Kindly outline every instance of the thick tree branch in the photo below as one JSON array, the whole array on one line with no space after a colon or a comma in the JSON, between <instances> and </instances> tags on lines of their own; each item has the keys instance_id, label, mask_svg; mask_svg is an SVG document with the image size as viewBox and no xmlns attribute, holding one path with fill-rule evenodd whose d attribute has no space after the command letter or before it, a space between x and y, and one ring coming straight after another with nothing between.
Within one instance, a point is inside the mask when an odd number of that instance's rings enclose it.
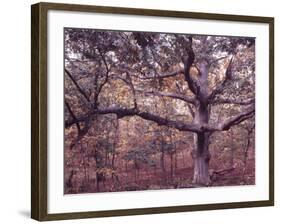
<instances>
[{"instance_id":1,"label":"thick tree branch","mask_svg":"<svg viewBox=\"0 0 281 224\"><path fill-rule=\"evenodd\" d=\"M195 59L195 55L192 46L192 37L189 37L189 42L186 47L186 52L187 54L184 58L183 56L184 69L184 73L185 79L188 84L190 90L196 95L198 95L200 90L200 88L196 82L196 81L193 80L190 74L191 67Z\"/></svg>"},{"instance_id":2,"label":"thick tree branch","mask_svg":"<svg viewBox=\"0 0 281 224\"><path fill-rule=\"evenodd\" d=\"M201 131L200 127L196 124L187 124L181 121L175 121L165 118L159 116L148 112L142 112L138 110L135 108L126 108L114 107L110 107L108 108L100 109L92 111L92 115L99 114L116 114L118 118L121 118L129 116L138 116L146 120L152 121L158 124L158 125L162 125L177 129L177 130L184 131L199 132ZM78 122L83 122L88 119L88 116L84 116L82 117L76 119L78 120L67 121L65 122L65 126L66 128Z\"/></svg>"}]
</instances>

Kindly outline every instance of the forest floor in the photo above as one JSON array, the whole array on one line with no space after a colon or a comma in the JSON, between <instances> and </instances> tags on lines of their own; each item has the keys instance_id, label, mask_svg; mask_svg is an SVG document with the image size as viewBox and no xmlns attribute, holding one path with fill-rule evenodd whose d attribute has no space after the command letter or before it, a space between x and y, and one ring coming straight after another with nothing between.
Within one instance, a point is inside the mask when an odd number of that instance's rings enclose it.
<instances>
[{"instance_id":1,"label":"forest floor","mask_svg":"<svg viewBox=\"0 0 281 224\"><path fill-rule=\"evenodd\" d=\"M193 168L191 167L175 168L172 175L170 169L161 170L160 168L155 169L151 168L147 169L143 169L138 172L130 167L126 169L118 170L117 175L109 175L99 182L99 186L97 186L96 176L94 172L89 169L85 172L80 172L80 174L75 174L70 187L66 185L65 190L66 194L84 193L105 192L132 191L152 190L169 189L186 188L203 187L192 184L193 172ZM253 157L247 161L247 168L245 169L241 164L233 168L218 169L216 166L217 162L210 163L210 173L212 182L208 187L217 186L226 186L249 185L255 185L255 161ZM167 160L166 167L171 167Z\"/></svg>"}]
</instances>

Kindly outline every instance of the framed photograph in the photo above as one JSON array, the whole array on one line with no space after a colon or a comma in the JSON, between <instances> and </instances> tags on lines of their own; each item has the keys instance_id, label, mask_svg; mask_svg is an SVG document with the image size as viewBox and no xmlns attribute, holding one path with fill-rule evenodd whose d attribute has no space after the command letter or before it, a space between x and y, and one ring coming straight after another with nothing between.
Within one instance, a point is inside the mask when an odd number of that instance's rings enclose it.
<instances>
[{"instance_id":1,"label":"framed photograph","mask_svg":"<svg viewBox=\"0 0 281 224\"><path fill-rule=\"evenodd\" d=\"M274 18L173 11L48 3L32 4L32 75L32 199L31 217L40 221L66 219L194 211L203 210L265 206L272 206L274 202Z\"/></svg>"}]
</instances>

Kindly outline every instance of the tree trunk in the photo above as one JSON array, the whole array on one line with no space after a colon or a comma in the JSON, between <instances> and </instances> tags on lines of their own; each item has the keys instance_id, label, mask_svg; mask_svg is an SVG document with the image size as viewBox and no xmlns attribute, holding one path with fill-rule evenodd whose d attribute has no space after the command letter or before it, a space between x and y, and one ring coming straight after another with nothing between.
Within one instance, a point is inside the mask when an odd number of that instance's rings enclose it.
<instances>
[{"instance_id":1,"label":"tree trunk","mask_svg":"<svg viewBox=\"0 0 281 224\"><path fill-rule=\"evenodd\" d=\"M197 148L196 149L192 154L194 166L194 170L193 183L195 184L206 185L206 186L210 184L209 166L210 156L208 148L209 144L209 133L199 133L201 134L197 134L196 144Z\"/></svg>"},{"instance_id":2,"label":"tree trunk","mask_svg":"<svg viewBox=\"0 0 281 224\"><path fill-rule=\"evenodd\" d=\"M210 184L209 165L210 158L209 147L209 142L210 132L204 131L206 132L201 132L196 134L195 137L195 149L192 153L193 160L194 166L194 170L193 183L196 184L204 185L206 186ZM206 102L200 102L200 104L198 108L198 110L195 115L195 122L197 122L201 124L207 124L209 120L209 111L208 106Z\"/></svg>"}]
</instances>

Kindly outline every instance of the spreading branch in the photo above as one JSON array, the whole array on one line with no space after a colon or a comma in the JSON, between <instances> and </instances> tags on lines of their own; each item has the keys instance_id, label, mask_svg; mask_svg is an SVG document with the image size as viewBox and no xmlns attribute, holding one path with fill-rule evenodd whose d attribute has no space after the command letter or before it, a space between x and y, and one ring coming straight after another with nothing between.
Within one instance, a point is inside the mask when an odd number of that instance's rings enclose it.
<instances>
[{"instance_id":1,"label":"spreading branch","mask_svg":"<svg viewBox=\"0 0 281 224\"><path fill-rule=\"evenodd\" d=\"M112 74L114 75L110 78L115 79L119 79L125 83L130 89L132 93L133 97L134 108L137 108L137 104L136 91L131 78L129 74L127 73L129 72L126 72L126 76L125 78L121 76L116 75L118 74Z\"/></svg>"},{"instance_id":2,"label":"spreading branch","mask_svg":"<svg viewBox=\"0 0 281 224\"><path fill-rule=\"evenodd\" d=\"M92 111L91 115L100 114L116 114L116 115L119 119L124 117L133 116L138 116L146 120L152 121L158 124L158 125L162 125L177 129L177 130L182 131L200 132L201 131L200 127L196 124L187 124L181 121L176 121L165 118L162 117L148 112L142 112L138 110L135 108L129 108L112 107L108 107L110 108L99 109ZM65 122L65 126L66 128L78 122L84 122L87 118L88 120L88 114L87 116L83 116L74 120Z\"/></svg>"},{"instance_id":3,"label":"spreading branch","mask_svg":"<svg viewBox=\"0 0 281 224\"><path fill-rule=\"evenodd\" d=\"M90 102L90 98L89 97L85 92L76 81L69 71L65 68L66 69L64 69L69 78L71 79L74 84L81 95L84 96L85 99L89 102Z\"/></svg>"},{"instance_id":4,"label":"spreading branch","mask_svg":"<svg viewBox=\"0 0 281 224\"><path fill-rule=\"evenodd\" d=\"M168 97L174 99L178 99L184 101L188 103L195 104L196 102L195 98L193 97L189 97L182 94L173 93L169 92L164 92L153 90L148 91L141 89L136 89L136 90L145 94L148 94L156 96Z\"/></svg>"},{"instance_id":5,"label":"spreading branch","mask_svg":"<svg viewBox=\"0 0 281 224\"><path fill-rule=\"evenodd\" d=\"M73 139L73 140L70 145L70 147L71 149L76 146L77 143L83 139L83 138L88 132L91 127L93 118L92 116L87 116L85 120L82 122L84 122L84 126L78 133L77 137ZM80 122L79 121L79 119L76 119L75 121L74 119L74 122L77 126Z\"/></svg>"},{"instance_id":6,"label":"spreading branch","mask_svg":"<svg viewBox=\"0 0 281 224\"><path fill-rule=\"evenodd\" d=\"M185 79L187 82L191 91L196 95L198 90L199 90L199 87L195 81L191 78L190 74L190 70L192 66L195 59L195 55L192 46L192 37L189 37L189 41L186 46L186 56L182 58L184 65L184 69L180 69L166 74L158 74L142 76L137 76L137 78L144 80L148 79L161 78L166 78L173 77L179 75L184 74Z\"/></svg>"},{"instance_id":7,"label":"spreading branch","mask_svg":"<svg viewBox=\"0 0 281 224\"><path fill-rule=\"evenodd\" d=\"M104 55L102 54L100 50L99 51L100 55L105 66L106 70L106 75L104 81L100 84L98 88L98 93L97 91L98 95L101 91L103 87L107 82L108 81L109 73L110 71L109 66L106 60Z\"/></svg>"},{"instance_id":8,"label":"spreading branch","mask_svg":"<svg viewBox=\"0 0 281 224\"><path fill-rule=\"evenodd\" d=\"M227 83L230 79L231 81L232 75L232 69L233 57L231 58L225 73L225 77L223 81L215 88L209 96L208 98L210 103L211 102L214 100L215 96L221 93L222 93L222 92L226 86Z\"/></svg>"},{"instance_id":9,"label":"spreading branch","mask_svg":"<svg viewBox=\"0 0 281 224\"><path fill-rule=\"evenodd\" d=\"M76 116L72 110L68 102L65 100L66 107L67 107L70 114L71 115L73 124L75 124L77 128L78 132L77 137L71 142L70 147L71 149L87 134L89 129L90 129L92 123L92 119L91 116L89 116L85 117L85 120L83 120L84 126L82 129L80 125L80 120Z\"/></svg>"},{"instance_id":10,"label":"spreading branch","mask_svg":"<svg viewBox=\"0 0 281 224\"><path fill-rule=\"evenodd\" d=\"M179 75L184 74L184 70L182 69L181 69L165 74L161 74L157 73L153 75L139 76L136 77L140 79L142 80L146 80L158 78L166 78L173 77Z\"/></svg>"},{"instance_id":11,"label":"spreading branch","mask_svg":"<svg viewBox=\"0 0 281 224\"><path fill-rule=\"evenodd\" d=\"M209 125L205 126L204 129L210 131L222 131L229 130L232 126L237 125L246 120L253 117L255 113L255 108L251 108L251 109L244 111L238 114L215 126Z\"/></svg>"},{"instance_id":12,"label":"spreading branch","mask_svg":"<svg viewBox=\"0 0 281 224\"><path fill-rule=\"evenodd\" d=\"M103 81L98 85L98 81L99 75L96 75L95 78L95 83L96 81L95 85L96 89L95 87L94 98L94 107L98 107L98 99L103 87L104 87L104 85L108 82L110 69L109 68L109 67L104 55L99 49L98 51L99 53L103 63L104 63L106 69L105 73L105 77Z\"/></svg>"},{"instance_id":13,"label":"spreading branch","mask_svg":"<svg viewBox=\"0 0 281 224\"><path fill-rule=\"evenodd\" d=\"M72 110L68 102L65 100L65 103L68 110L71 116L74 121L78 121L76 116ZM81 128L79 122L76 122L76 124L78 132L79 134L81 132Z\"/></svg>"},{"instance_id":14,"label":"spreading branch","mask_svg":"<svg viewBox=\"0 0 281 224\"><path fill-rule=\"evenodd\" d=\"M230 99L218 98L220 99L216 99L211 102L213 105L216 104L228 104L243 105L249 105L254 103L255 101L255 99L248 99L244 100L236 99Z\"/></svg>"},{"instance_id":15,"label":"spreading branch","mask_svg":"<svg viewBox=\"0 0 281 224\"><path fill-rule=\"evenodd\" d=\"M187 105L187 106L192 117L193 119L195 117L195 113L192 107L188 102Z\"/></svg>"},{"instance_id":16,"label":"spreading branch","mask_svg":"<svg viewBox=\"0 0 281 224\"><path fill-rule=\"evenodd\" d=\"M225 56L221 57L214 59L209 62L210 65L213 65L219 61L224 59L228 58L228 56Z\"/></svg>"}]
</instances>

